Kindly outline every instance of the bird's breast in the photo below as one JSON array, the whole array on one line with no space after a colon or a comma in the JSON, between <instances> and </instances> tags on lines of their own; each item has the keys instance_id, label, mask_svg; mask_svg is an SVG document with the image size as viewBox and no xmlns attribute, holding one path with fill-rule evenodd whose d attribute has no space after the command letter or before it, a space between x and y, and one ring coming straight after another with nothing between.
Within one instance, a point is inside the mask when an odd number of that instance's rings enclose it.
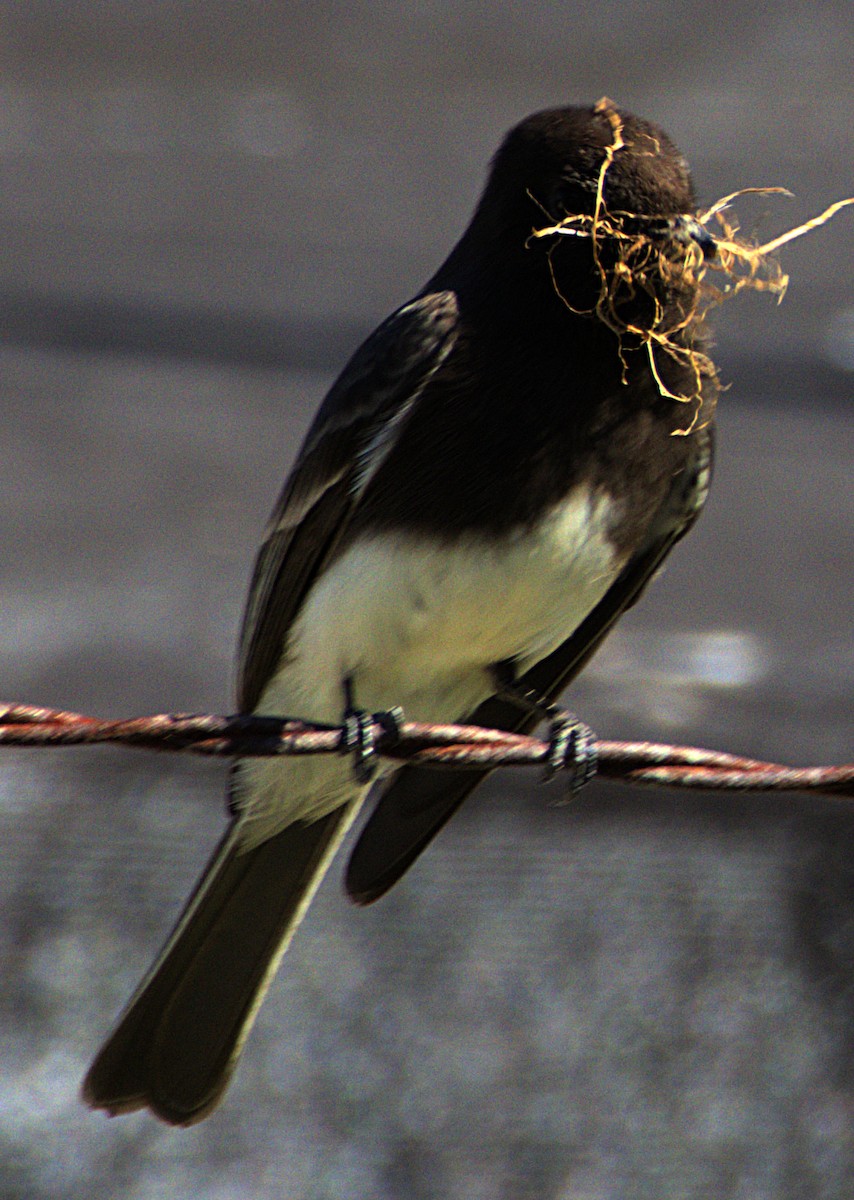
<instances>
[{"instance_id":1,"label":"bird's breast","mask_svg":"<svg viewBox=\"0 0 854 1200\"><path fill-rule=\"evenodd\" d=\"M614 550L608 533L615 514L609 498L579 486L532 525L509 530L502 536L461 535L452 540L397 530L363 531L313 586L292 628L282 666L267 692L298 693L303 715L330 721L340 717L343 678L352 677L358 705L377 710L399 703L414 720L456 720L493 691L487 668L503 659L517 659L523 667L544 657L570 635L613 582L626 558Z\"/></svg>"}]
</instances>

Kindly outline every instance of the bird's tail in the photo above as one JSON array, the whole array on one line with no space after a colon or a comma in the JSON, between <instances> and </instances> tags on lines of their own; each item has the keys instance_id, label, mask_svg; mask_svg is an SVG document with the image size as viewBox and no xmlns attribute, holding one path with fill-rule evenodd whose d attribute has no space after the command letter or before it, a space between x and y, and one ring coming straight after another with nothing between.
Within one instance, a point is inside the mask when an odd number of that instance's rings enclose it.
<instances>
[{"instance_id":1,"label":"bird's tail","mask_svg":"<svg viewBox=\"0 0 854 1200\"><path fill-rule=\"evenodd\" d=\"M295 823L261 844L242 850L236 822L220 843L169 939L91 1066L82 1086L85 1101L114 1115L147 1106L162 1119L181 1126L204 1118L218 1103L228 1083L257 1012L283 954L360 803L361 797L310 824Z\"/></svg>"}]
</instances>

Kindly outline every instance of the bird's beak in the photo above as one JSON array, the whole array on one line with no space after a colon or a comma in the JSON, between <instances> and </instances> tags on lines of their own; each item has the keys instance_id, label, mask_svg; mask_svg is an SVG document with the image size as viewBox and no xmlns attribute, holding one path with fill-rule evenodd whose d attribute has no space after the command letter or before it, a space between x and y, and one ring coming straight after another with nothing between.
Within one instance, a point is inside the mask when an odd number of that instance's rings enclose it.
<instances>
[{"instance_id":1,"label":"bird's beak","mask_svg":"<svg viewBox=\"0 0 854 1200\"><path fill-rule=\"evenodd\" d=\"M714 237L696 218L686 215L681 215L674 220L674 231L678 237L695 242L700 248L705 259L709 260L714 258L717 253L717 241Z\"/></svg>"}]
</instances>

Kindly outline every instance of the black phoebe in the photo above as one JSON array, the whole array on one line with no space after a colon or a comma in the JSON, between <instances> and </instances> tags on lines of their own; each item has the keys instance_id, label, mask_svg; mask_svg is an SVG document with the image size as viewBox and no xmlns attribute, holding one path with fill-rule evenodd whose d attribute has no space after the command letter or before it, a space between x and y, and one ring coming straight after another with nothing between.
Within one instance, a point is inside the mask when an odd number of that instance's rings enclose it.
<instances>
[{"instance_id":1,"label":"black phoebe","mask_svg":"<svg viewBox=\"0 0 854 1200\"><path fill-rule=\"evenodd\" d=\"M717 378L703 352L694 269L715 245L691 215L695 201L686 162L663 130L603 101L593 108L558 108L530 116L504 138L471 223L448 258L420 293L386 320L352 357L320 408L271 519L252 580L240 647L239 710L339 723L346 704L371 712L401 706L412 720L473 722L529 730L593 653L701 510L708 484ZM278 963L369 786L346 757L242 759L232 775L230 826L166 944L89 1071L84 1099L115 1114L144 1107L176 1125L196 1122L218 1104ZM359 903L375 899L397 879L485 772L445 773L406 767L392 775L353 853L347 876L348 891ZM537 696L538 706L519 706L522 691Z\"/></svg>"}]
</instances>

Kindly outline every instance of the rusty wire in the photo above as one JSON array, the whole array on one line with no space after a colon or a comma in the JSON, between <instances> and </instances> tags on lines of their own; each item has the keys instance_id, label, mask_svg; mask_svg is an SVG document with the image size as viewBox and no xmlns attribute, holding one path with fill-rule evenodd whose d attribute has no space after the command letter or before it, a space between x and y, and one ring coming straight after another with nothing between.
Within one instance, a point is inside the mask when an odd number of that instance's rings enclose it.
<instances>
[{"instance_id":1,"label":"rusty wire","mask_svg":"<svg viewBox=\"0 0 854 1200\"><path fill-rule=\"evenodd\" d=\"M346 733L342 727L268 716L159 714L123 720L101 720L79 714L24 704L0 704L0 746L39 747L105 744L224 757L346 753ZM798 791L837 797L854 797L854 764L835 766L791 767L699 748L666 744L599 740L596 744L600 777L636 784L727 791L775 792ZM535 737L481 727L404 721L396 734L378 721L374 727L377 751L382 757L423 766L465 769L547 764L549 744Z\"/></svg>"}]
</instances>

